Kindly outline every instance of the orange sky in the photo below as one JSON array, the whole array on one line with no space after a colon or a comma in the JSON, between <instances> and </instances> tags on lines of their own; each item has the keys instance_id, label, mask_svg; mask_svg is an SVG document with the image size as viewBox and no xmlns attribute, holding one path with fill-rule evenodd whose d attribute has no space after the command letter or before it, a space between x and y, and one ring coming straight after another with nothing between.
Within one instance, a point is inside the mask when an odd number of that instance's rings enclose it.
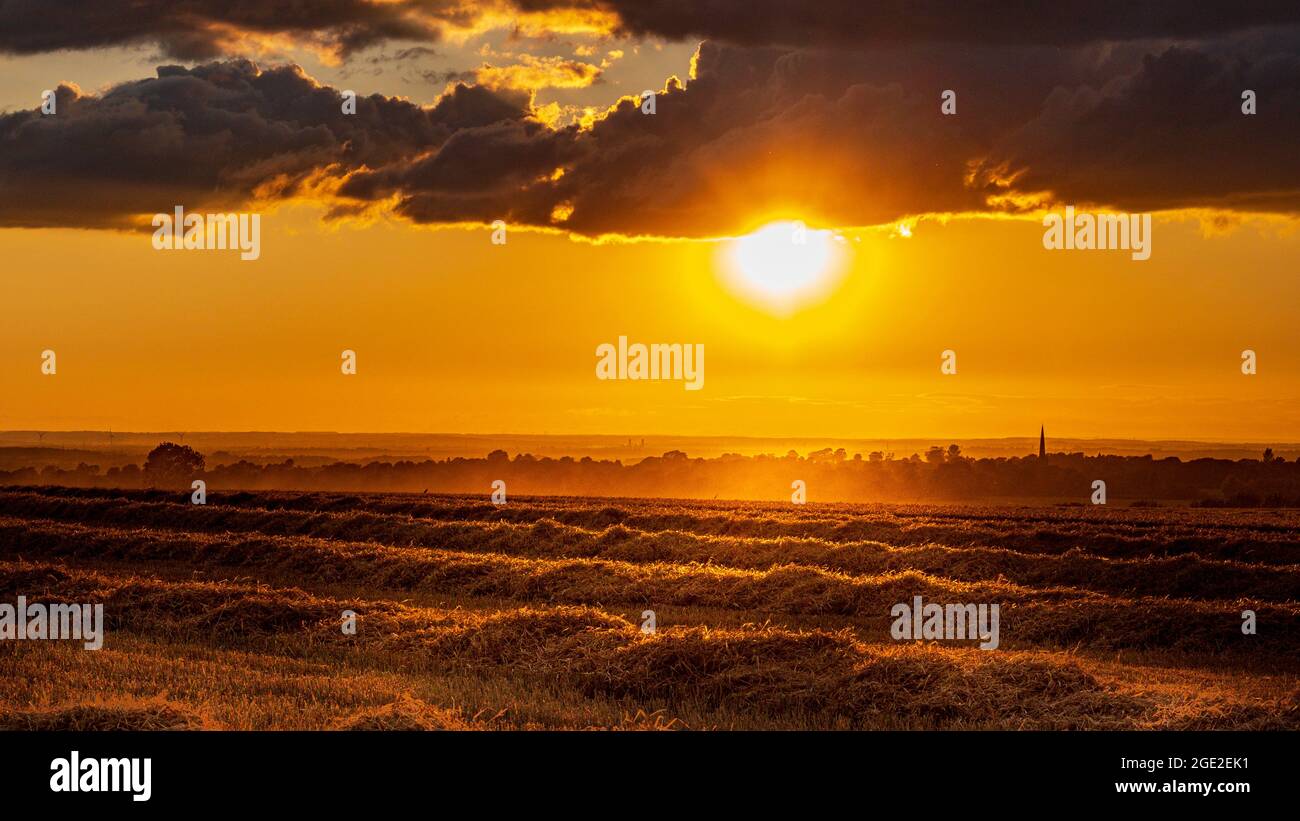
<instances>
[{"instance_id":1,"label":"orange sky","mask_svg":"<svg viewBox=\"0 0 1300 821\"><path fill-rule=\"evenodd\" d=\"M1231 440L1294 439L1300 395L1300 346L1293 331L1299 284L1285 272L1300 255L1300 237L1262 221L1206 238L1195 220L1156 220L1153 259L1137 264L1112 254L1043 251L1040 225L1033 220L981 219L918 223L909 239L882 230L846 231L845 267L836 288L821 301L783 317L753 304L725 284L725 242L592 243L544 233L513 232L505 246L493 246L487 229L420 229L398 224L323 229L311 206L294 206L264 216L261 260L242 264L234 254L153 252L147 234L46 229L0 231L10 276L0 340L0 426L9 429L445 431L972 437L1022 434L1043 420L1060 435ZM677 382L604 382L594 379L595 347L621 335L634 341L706 344L706 388L689 393ZM358 375L342 376L338 359L345 348L358 352ZM938 359L945 348L958 352L958 374L942 376ZM56 376L40 374L40 352L48 347L59 355ZM1241 349L1258 351L1259 374L1240 374Z\"/></svg>"}]
</instances>

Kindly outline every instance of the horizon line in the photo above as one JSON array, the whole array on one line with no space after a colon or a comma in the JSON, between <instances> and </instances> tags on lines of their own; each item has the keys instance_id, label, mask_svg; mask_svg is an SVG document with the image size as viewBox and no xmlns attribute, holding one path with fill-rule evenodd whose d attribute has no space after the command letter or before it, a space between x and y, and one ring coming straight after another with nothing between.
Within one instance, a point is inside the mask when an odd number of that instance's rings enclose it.
<instances>
[{"instance_id":1,"label":"horizon line","mask_svg":"<svg viewBox=\"0 0 1300 821\"><path fill-rule=\"evenodd\" d=\"M621 439L708 439L738 441L798 440L836 442L942 441L993 442L1037 439L1039 435L978 436L925 435L891 436L761 435L641 433L517 432L493 432L489 433L436 431L432 432L405 431L269 430L181 430L177 429L123 430L79 428L71 429L24 429L0 429L0 436L15 434L75 434L125 436L156 435L199 436L208 435L270 435L397 436L486 438L499 437L539 437L554 438L575 437ZM1300 441L1281 441L1258 439L1205 439L1187 438L1165 439L1124 436L1071 435L1066 434L1049 437L1058 440L1163 444L1300 446Z\"/></svg>"}]
</instances>

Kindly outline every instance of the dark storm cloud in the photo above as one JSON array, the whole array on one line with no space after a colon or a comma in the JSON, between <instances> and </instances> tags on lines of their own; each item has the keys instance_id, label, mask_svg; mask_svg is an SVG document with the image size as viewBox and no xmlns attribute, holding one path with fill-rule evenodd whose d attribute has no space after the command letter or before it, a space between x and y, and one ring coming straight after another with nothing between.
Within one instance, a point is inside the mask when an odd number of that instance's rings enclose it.
<instances>
[{"instance_id":1,"label":"dark storm cloud","mask_svg":"<svg viewBox=\"0 0 1300 821\"><path fill-rule=\"evenodd\" d=\"M288 3L259 0L0 0L0 52L30 54L67 49L84 49L140 43L156 43L169 56L181 59L208 59L227 52L227 43L239 33L287 35L303 42L323 45L346 55L367 46L391 40L436 40L438 20L454 20L460 12L439 10L448 4L416 0L388 3L367 2L363 0L298 0Z\"/></svg>"},{"instance_id":2,"label":"dark storm cloud","mask_svg":"<svg viewBox=\"0 0 1300 821\"><path fill-rule=\"evenodd\" d=\"M508 98L485 89L458 87L431 109L377 95L357 98L356 114L343 115L340 92L319 85L293 66L261 71L245 60L189 68L160 67L157 77L118 85L102 96L80 96L68 86L58 89L56 113L18 112L0 117L0 225L119 226L131 215L166 211L175 205L235 205L250 198L259 187L273 187L277 196L291 196L312 174L328 169L335 175L362 167L385 167L436 148L455 133L525 116L526 98Z\"/></svg>"},{"instance_id":3,"label":"dark storm cloud","mask_svg":"<svg viewBox=\"0 0 1300 821\"><path fill-rule=\"evenodd\" d=\"M302 43L323 45L344 55L388 41L437 39L443 25L470 26L487 11L549 12L601 11L613 16L618 33L672 39L707 38L744 45L829 46L851 47L925 42L1074 45L1105 40L1206 37L1242 29L1300 23L1300 5L1291 0L1213 0L1191 3L1180 0L1091 0L1073 3L1044 0L1011 4L1001 0L827 0L812 3L777 0L509 0L465 4L451 0L297 0L293 3L239 0L0 0L0 52L25 54L141 43L156 43L167 55L180 59L207 59L230 52L239 33L286 36Z\"/></svg>"},{"instance_id":4,"label":"dark storm cloud","mask_svg":"<svg viewBox=\"0 0 1300 821\"><path fill-rule=\"evenodd\" d=\"M1300 133L1300 49L1294 44L1282 51L1251 58L1178 47L1145 56L1138 70L1102 89L1089 86L1054 89L1034 118L997 141L990 158L1017 173L1016 187L1025 191L1051 189L1058 200L1097 202L1133 211L1204 206L1253 211L1300 211L1300 154L1295 150ZM1258 113L1250 117L1241 114L1242 92L1248 88L1257 94Z\"/></svg>"},{"instance_id":5,"label":"dark storm cloud","mask_svg":"<svg viewBox=\"0 0 1300 821\"><path fill-rule=\"evenodd\" d=\"M1131 40L1075 46L924 43L840 49L702 43L693 80L670 86L648 116L629 98L589 128L547 126L536 116L528 93L459 85L428 109L380 95L359 100L356 116L341 115L339 94L290 67L261 71L244 61L159 69L159 77L120 85L97 97L61 89L57 115L21 112L0 117L0 225L118 225L131 215L246 201L254 195L287 197L322 177L337 191L330 213L343 216L392 202L397 215L420 223L487 222L556 226L587 235L715 236L745 229L751 220L781 214L822 225L879 225L907 215L1024 209L1042 200L1143 210L1194 207L1300 213L1300 28L1277 27L1195 40ZM1240 107L1244 88L1258 93L1258 114L1244 117ZM940 114L940 92L957 91L957 116Z\"/></svg>"},{"instance_id":6,"label":"dark storm cloud","mask_svg":"<svg viewBox=\"0 0 1300 821\"><path fill-rule=\"evenodd\" d=\"M515 0L518 6L528 9L583 6L611 11L620 18L622 31L635 35L653 35L671 39L706 38L747 45L831 45L852 46L928 42L1072 45L1104 40L1199 37L1253 27L1300 22L1300 5L1290 0L1213 0L1191 3L1181 0L1088 0L1081 2L1041 0L1013 3L1002 0L826 0L793 3L788 0L601 0L577 4L563 0Z\"/></svg>"},{"instance_id":7,"label":"dark storm cloud","mask_svg":"<svg viewBox=\"0 0 1300 821\"><path fill-rule=\"evenodd\" d=\"M342 193L362 198L400 196L399 213L421 222L495 219L545 225L557 205L570 214L562 226L574 232L704 236L733 232L749 217L781 213L835 225L881 224L908 215L939 212L1014 211L1042 202L1025 196L1050 192L1051 203L1088 203L1144 210L1202 206L1291 213L1300 212L1300 162L1293 145L1300 128L1300 60L1293 35L1265 47L1257 36L1209 46L1104 46L1068 51L1045 47L947 49L935 46L858 53L744 48L707 43L700 50L697 79L660 96L652 117L628 100L588 131L554 131L517 121L487 134L461 135L412 166L358 174ZM942 116L939 95L947 87L957 91L958 116ZM1241 92L1249 87L1260 96L1259 114L1241 114ZM544 174L552 161L566 172L556 180Z\"/></svg>"}]
</instances>

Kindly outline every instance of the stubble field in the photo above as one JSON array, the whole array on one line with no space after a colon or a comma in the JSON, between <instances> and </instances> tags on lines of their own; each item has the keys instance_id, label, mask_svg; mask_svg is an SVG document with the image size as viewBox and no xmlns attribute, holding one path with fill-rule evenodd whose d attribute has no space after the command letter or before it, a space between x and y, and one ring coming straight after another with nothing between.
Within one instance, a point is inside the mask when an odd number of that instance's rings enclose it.
<instances>
[{"instance_id":1,"label":"stubble field","mask_svg":"<svg viewBox=\"0 0 1300 821\"><path fill-rule=\"evenodd\" d=\"M75 641L0 641L0 728L391 729L1300 729L1300 511L789 504L620 499L516 498L499 507L482 497L313 493L209 493L206 505L190 505L188 493L24 488L0 490L0 601L104 603L104 649L91 652ZM890 608L918 596L927 602L998 604L1001 616L999 648L981 651L978 641L895 641ZM1255 612L1256 634L1243 634L1243 610ZM655 631L643 631L644 611L654 611ZM356 613L355 632L344 630L344 611Z\"/></svg>"}]
</instances>

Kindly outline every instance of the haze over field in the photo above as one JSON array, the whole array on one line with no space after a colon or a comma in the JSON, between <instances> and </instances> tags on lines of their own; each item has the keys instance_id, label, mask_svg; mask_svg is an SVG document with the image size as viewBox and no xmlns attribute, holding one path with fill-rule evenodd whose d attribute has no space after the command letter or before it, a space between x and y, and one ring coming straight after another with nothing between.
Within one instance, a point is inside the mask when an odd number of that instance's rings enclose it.
<instances>
[{"instance_id":1,"label":"haze over field","mask_svg":"<svg viewBox=\"0 0 1300 821\"><path fill-rule=\"evenodd\" d=\"M850 454L880 452L902 459L925 453L930 447L957 444L964 455L974 458L1022 456L1037 452L1038 438L1025 436L994 439L839 439L806 437L722 437L525 434L469 434L161 431L151 432L89 431L0 431L0 470L51 465L70 469L85 460L106 467L142 463L145 455L162 441L181 441L205 453L211 466L243 459L260 464L280 462L289 457L304 465L326 464L333 461L359 462L465 458L480 458L493 450L553 457L615 459L629 463L675 450L693 457L713 458L729 452L749 456L767 453L784 456L790 449L804 455L825 448L843 448ZM1300 443L1266 442L1160 441L1048 437L1051 452L1183 458L1257 459L1266 447L1288 460L1300 457Z\"/></svg>"}]
</instances>

